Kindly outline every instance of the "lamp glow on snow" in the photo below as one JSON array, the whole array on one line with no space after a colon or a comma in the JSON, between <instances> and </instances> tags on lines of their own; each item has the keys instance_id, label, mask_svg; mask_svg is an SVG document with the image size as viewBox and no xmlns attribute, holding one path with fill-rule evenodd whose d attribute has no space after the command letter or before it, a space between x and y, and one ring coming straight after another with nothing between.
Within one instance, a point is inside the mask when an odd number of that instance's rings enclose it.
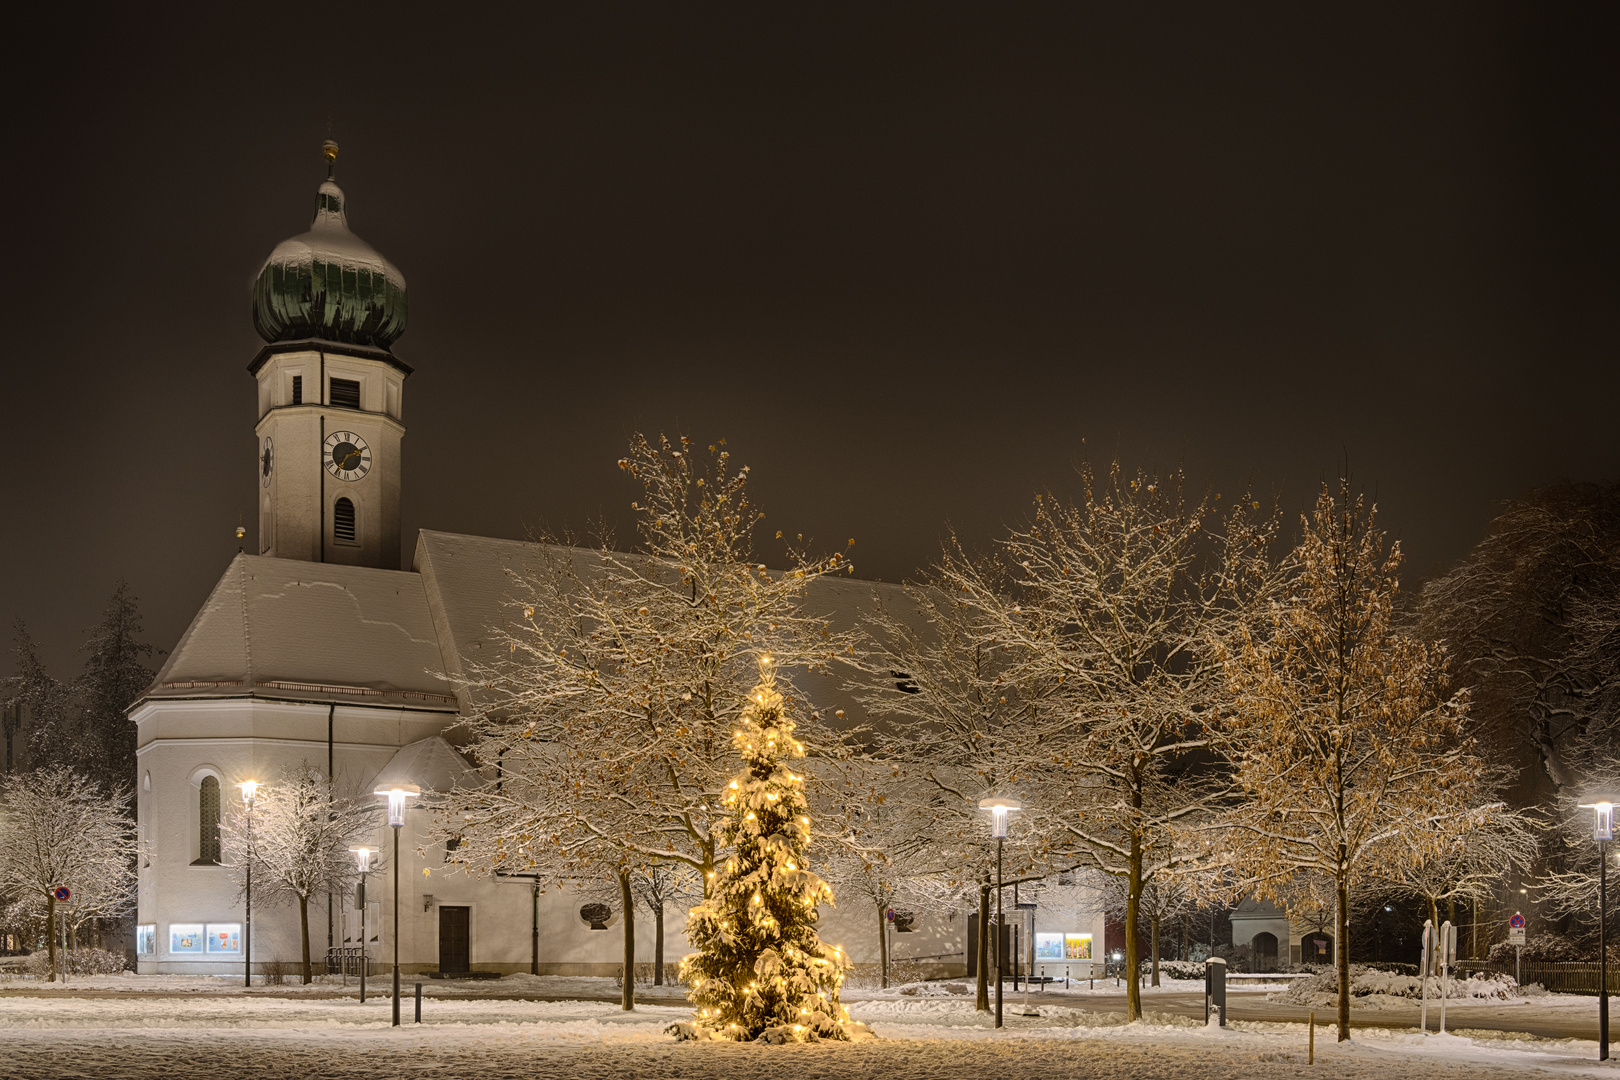
<instances>
[{"instance_id":1,"label":"lamp glow on snow","mask_svg":"<svg viewBox=\"0 0 1620 1080\"><path fill-rule=\"evenodd\" d=\"M356 856L358 872L363 875L372 872L372 855L376 853L374 849L363 847L349 849Z\"/></svg>"},{"instance_id":2,"label":"lamp glow on snow","mask_svg":"<svg viewBox=\"0 0 1620 1080\"><path fill-rule=\"evenodd\" d=\"M387 795L387 823L393 830L393 916L394 920L393 947L393 974L392 1026L400 1026L399 992L399 893L399 835L405 821L406 798L420 796L420 788L415 785L396 785L389 788L376 789L375 794Z\"/></svg>"},{"instance_id":3,"label":"lamp glow on snow","mask_svg":"<svg viewBox=\"0 0 1620 1080\"><path fill-rule=\"evenodd\" d=\"M252 865L253 861L252 810L259 782L250 778L237 784L242 793L247 812L246 821L248 833L248 856L245 862L246 886L244 893L246 915L245 915L243 936L244 968L244 985L248 987L252 986L251 963L251 941Z\"/></svg>"},{"instance_id":4,"label":"lamp glow on snow","mask_svg":"<svg viewBox=\"0 0 1620 1080\"><path fill-rule=\"evenodd\" d=\"M359 950L360 1000L363 1004L366 999L366 977L369 963L366 950L367 942L365 884L367 875L373 870L372 857L377 850L366 847L358 847L349 849L356 857L360 879L357 891L356 899L360 914L360 945Z\"/></svg>"},{"instance_id":5,"label":"lamp glow on snow","mask_svg":"<svg viewBox=\"0 0 1620 1080\"><path fill-rule=\"evenodd\" d=\"M1594 810L1594 839L1601 842L1613 840L1613 826L1614 802L1606 799L1584 804L1580 804L1581 808L1589 808Z\"/></svg>"},{"instance_id":6,"label":"lamp glow on snow","mask_svg":"<svg viewBox=\"0 0 1620 1080\"><path fill-rule=\"evenodd\" d=\"M1604 796L1579 805L1584 809L1592 809L1594 813L1594 837L1599 849L1599 911L1599 942L1598 947L1600 962L1599 985L1599 1060L1607 1060L1609 1056L1609 1004L1608 981L1607 908L1606 884L1607 846L1613 839L1613 821L1614 799Z\"/></svg>"},{"instance_id":7,"label":"lamp glow on snow","mask_svg":"<svg viewBox=\"0 0 1620 1080\"><path fill-rule=\"evenodd\" d=\"M414 785L378 789L373 793L387 796L387 822L389 826L397 828L404 825L404 815L407 798L420 796L420 788Z\"/></svg>"},{"instance_id":8,"label":"lamp glow on snow","mask_svg":"<svg viewBox=\"0 0 1620 1080\"><path fill-rule=\"evenodd\" d=\"M1001 929L1005 929L1005 920L1002 910L1003 873L1002 868L1002 846L1008 834L1008 824L1011 813L1022 811L1021 800L999 796L981 798L979 806L991 812L991 836L996 841L997 869L996 904L996 925L1000 928L995 936L996 946L996 996L995 1027L1000 1028L1003 1024L1003 982L1001 946Z\"/></svg>"},{"instance_id":9,"label":"lamp glow on snow","mask_svg":"<svg viewBox=\"0 0 1620 1080\"><path fill-rule=\"evenodd\" d=\"M989 810L991 814L991 836L995 839L1005 839L1008 835L1008 825L1011 814L1022 810L1021 800L999 797L980 799L980 808Z\"/></svg>"}]
</instances>

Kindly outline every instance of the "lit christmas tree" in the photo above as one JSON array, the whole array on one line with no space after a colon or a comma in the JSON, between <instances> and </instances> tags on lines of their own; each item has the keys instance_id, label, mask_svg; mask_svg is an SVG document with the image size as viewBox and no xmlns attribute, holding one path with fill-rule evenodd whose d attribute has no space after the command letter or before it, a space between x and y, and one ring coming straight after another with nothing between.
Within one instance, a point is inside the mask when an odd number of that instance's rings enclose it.
<instances>
[{"instance_id":1,"label":"lit christmas tree","mask_svg":"<svg viewBox=\"0 0 1620 1080\"><path fill-rule=\"evenodd\" d=\"M835 902L829 885L806 867L805 854L812 838L802 778L782 763L805 755L777 692L768 657L761 661L761 681L752 693L732 742L748 766L725 789L721 802L731 816L722 833L732 853L714 875L707 898L690 912L686 933L697 951L683 959L681 970L698 1013L692 1022L673 1025L669 1031L683 1039L761 1040L776 1043L871 1037L865 1026L851 1020L838 992L850 963L839 948L823 945L815 930L818 904Z\"/></svg>"}]
</instances>

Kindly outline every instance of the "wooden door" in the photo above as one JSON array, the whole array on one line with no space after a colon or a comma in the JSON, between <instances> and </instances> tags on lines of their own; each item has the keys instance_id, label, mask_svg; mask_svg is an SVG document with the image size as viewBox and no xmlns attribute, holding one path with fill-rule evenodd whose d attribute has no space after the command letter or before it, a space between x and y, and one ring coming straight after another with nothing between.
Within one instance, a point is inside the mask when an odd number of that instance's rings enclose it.
<instances>
[{"instance_id":1,"label":"wooden door","mask_svg":"<svg viewBox=\"0 0 1620 1080\"><path fill-rule=\"evenodd\" d=\"M465 906L439 906L439 968L442 973L464 973L470 971L470 959L469 908Z\"/></svg>"}]
</instances>

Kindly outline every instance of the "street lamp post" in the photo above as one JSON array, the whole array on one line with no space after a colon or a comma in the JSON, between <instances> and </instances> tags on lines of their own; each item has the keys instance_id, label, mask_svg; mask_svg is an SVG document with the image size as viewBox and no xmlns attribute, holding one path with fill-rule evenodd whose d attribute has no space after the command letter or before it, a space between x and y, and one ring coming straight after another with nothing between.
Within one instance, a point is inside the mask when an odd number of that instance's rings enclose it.
<instances>
[{"instance_id":1,"label":"street lamp post","mask_svg":"<svg viewBox=\"0 0 1620 1080\"><path fill-rule=\"evenodd\" d=\"M366 892L365 887L367 875L371 872L374 849L361 847L349 849L356 855L360 880L357 889L357 905L360 911L360 1002L364 1004L366 993L367 960L366 955L367 939L366 916Z\"/></svg>"},{"instance_id":2,"label":"street lamp post","mask_svg":"<svg viewBox=\"0 0 1620 1080\"><path fill-rule=\"evenodd\" d=\"M242 939L244 958L244 986L250 988L252 984L251 969L251 916L252 894L252 869L254 856L253 820L252 816L258 781L248 780L237 784L242 792L246 814L247 838L245 890L245 917Z\"/></svg>"},{"instance_id":3,"label":"street lamp post","mask_svg":"<svg viewBox=\"0 0 1620 1080\"><path fill-rule=\"evenodd\" d=\"M991 812L991 836L996 840L997 866L995 956L996 990L995 1028L1003 1027L1003 958L1001 946L1005 925L1002 907L1003 867L1002 850L1007 833L1010 814L1022 809L1020 800L994 797L981 799L979 806Z\"/></svg>"},{"instance_id":4,"label":"street lamp post","mask_svg":"<svg viewBox=\"0 0 1620 1080\"><path fill-rule=\"evenodd\" d=\"M399 835L404 823L406 799L420 794L420 789L414 786L408 787L397 786L385 789L379 789L373 793L387 796L388 825L393 829L393 924L392 1026L400 1026L399 981L399 940L400 936L399 913Z\"/></svg>"},{"instance_id":5,"label":"street lamp post","mask_svg":"<svg viewBox=\"0 0 1620 1080\"><path fill-rule=\"evenodd\" d=\"M1599 847L1599 950L1600 954L1599 1003L1599 1060L1607 1060L1609 1056L1609 1007L1606 927L1607 923L1606 881L1607 845L1613 838L1614 801L1604 798L1580 806L1595 810L1594 825L1594 837Z\"/></svg>"}]
</instances>

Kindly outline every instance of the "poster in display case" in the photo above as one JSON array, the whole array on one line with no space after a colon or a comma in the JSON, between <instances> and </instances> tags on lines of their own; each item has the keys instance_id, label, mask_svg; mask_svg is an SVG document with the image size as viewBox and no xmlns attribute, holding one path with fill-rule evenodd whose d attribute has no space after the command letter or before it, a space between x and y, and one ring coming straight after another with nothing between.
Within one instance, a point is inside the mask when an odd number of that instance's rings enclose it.
<instances>
[{"instance_id":1,"label":"poster in display case","mask_svg":"<svg viewBox=\"0 0 1620 1080\"><path fill-rule=\"evenodd\" d=\"M141 924L137 926L136 939L136 951L138 956L150 956L155 954L156 924Z\"/></svg>"},{"instance_id":2,"label":"poster in display case","mask_svg":"<svg viewBox=\"0 0 1620 1080\"><path fill-rule=\"evenodd\" d=\"M1037 961L1088 960L1092 959L1092 935L1086 934L1059 932L1045 932L1035 934L1035 957Z\"/></svg>"},{"instance_id":3,"label":"poster in display case","mask_svg":"<svg viewBox=\"0 0 1620 1080\"><path fill-rule=\"evenodd\" d=\"M206 936L206 951L211 954L241 954L241 925L237 923L229 924L208 924Z\"/></svg>"},{"instance_id":4,"label":"poster in display case","mask_svg":"<svg viewBox=\"0 0 1620 1080\"><path fill-rule=\"evenodd\" d=\"M204 924L171 924L169 952L173 954L199 954L204 952Z\"/></svg>"}]
</instances>

